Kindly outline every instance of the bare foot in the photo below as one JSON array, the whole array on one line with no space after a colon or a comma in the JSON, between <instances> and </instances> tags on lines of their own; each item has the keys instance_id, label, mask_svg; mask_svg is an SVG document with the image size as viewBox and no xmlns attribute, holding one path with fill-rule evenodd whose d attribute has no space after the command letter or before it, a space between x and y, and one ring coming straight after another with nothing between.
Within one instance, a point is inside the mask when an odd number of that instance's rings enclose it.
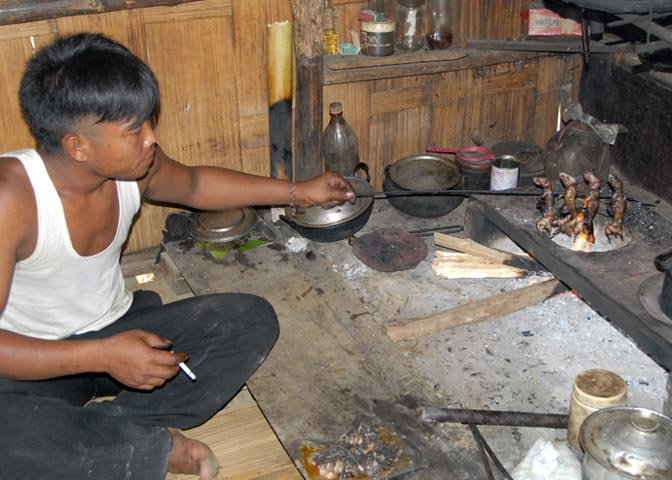
<instances>
[{"instance_id":1,"label":"bare foot","mask_svg":"<svg viewBox=\"0 0 672 480\"><path fill-rule=\"evenodd\" d=\"M173 438L172 448L169 460L168 471L172 473L197 474L200 480L215 480L219 469L219 465L217 460L210 448L204 443L197 440L187 438L178 431L173 429L168 429Z\"/></svg>"}]
</instances>

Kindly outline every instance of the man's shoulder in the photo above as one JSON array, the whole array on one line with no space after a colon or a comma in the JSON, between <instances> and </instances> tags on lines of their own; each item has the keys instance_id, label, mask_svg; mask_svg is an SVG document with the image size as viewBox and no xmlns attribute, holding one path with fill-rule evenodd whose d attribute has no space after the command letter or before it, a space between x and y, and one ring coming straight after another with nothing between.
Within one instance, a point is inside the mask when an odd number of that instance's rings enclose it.
<instances>
[{"instance_id":1,"label":"man's shoulder","mask_svg":"<svg viewBox=\"0 0 672 480\"><path fill-rule=\"evenodd\" d=\"M32 187L25 169L21 161L15 157L7 156L2 156L0 159L0 209L5 210L5 208L19 202L23 202L33 197Z\"/></svg>"}]
</instances>

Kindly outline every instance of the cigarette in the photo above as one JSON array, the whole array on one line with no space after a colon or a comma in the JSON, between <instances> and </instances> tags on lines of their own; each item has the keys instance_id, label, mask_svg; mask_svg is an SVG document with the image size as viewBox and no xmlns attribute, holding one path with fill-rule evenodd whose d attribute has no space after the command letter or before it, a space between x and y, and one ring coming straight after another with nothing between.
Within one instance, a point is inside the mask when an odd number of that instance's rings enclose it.
<instances>
[{"instance_id":1,"label":"cigarette","mask_svg":"<svg viewBox=\"0 0 672 480\"><path fill-rule=\"evenodd\" d=\"M196 381L197 377L196 376L193 372L184 362L180 362L178 365L183 372L193 381ZM175 352L171 350L171 353L175 353Z\"/></svg>"},{"instance_id":2,"label":"cigarette","mask_svg":"<svg viewBox=\"0 0 672 480\"><path fill-rule=\"evenodd\" d=\"M193 381L196 381L197 377L196 376L193 372L184 362L180 362L179 365L180 369Z\"/></svg>"}]
</instances>

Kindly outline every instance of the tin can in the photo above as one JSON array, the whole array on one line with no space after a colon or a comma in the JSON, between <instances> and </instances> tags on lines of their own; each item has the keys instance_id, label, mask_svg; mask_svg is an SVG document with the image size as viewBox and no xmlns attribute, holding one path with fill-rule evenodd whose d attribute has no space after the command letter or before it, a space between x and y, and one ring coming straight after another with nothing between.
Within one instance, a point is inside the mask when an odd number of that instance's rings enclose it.
<instances>
[{"instance_id":1,"label":"tin can","mask_svg":"<svg viewBox=\"0 0 672 480\"><path fill-rule=\"evenodd\" d=\"M498 157L493 161L490 174L490 190L505 190L515 188L518 186L519 173L519 163L515 157L511 155L505 155Z\"/></svg>"},{"instance_id":2,"label":"tin can","mask_svg":"<svg viewBox=\"0 0 672 480\"><path fill-rule=\"evenodd\" d=\"M586 418L596 411L606 407L625 406L627 401L627 385L623 378L611 371L599 369L591 369L580 373L576 378L573 387L570 404L567 436L569 444L578 451L582 451L580 443L580 428Z\"/></svg>"},{"instance_id":3,"label":"tin can","mask_svg":"<svg viewBox=\"0 0 672 480\"><path fill-rule=\"evenodd\" d=\"M361 21L360 30L360 41L362 54L372 56L386 56L394 54L395 25L394 21L387 20L377 22Z\"/></svg>"}]
</instances>

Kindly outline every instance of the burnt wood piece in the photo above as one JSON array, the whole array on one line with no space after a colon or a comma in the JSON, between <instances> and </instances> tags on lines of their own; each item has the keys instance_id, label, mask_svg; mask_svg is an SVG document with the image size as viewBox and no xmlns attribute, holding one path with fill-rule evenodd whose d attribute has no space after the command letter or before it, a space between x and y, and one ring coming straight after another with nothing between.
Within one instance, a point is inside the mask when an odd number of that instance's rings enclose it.
<instances>
[{"instance_id":1,"label":"burnt wood piece","mask_svg":"<svg viewBox=\"0 0 672 480\"><path fill-rule=\"evenodd\" d=\"M471 217L479 214L485 216L516 243L552 272L561 281L578 292L587 303L610 321L614 327L633 340L642 351L667 370L672 369L672 329L653 318L640 303L638 292L641 284L651 276L658 274L653 262L656 255L669 249L669 239L672 232L672 224L652 210L636 204L627 210L623 227L633 236L630 244L617 250L592 253L575 252L558 246L548 237L539 235L534 228L535 209L534 200L527 198L497 198L480 196L468 205Z\"/></svg>"},{"instance_id":2,"label":"burnt wood piece","mask_svg":"<svg viewBox=\"0 0 672 480\"><path fill-rule=\"evenodd\" d=\"M158 6L172 6L192 2L197 0L61 0L44 2L44 0L5 0L0 7L0 25L6 25L30 22L48 19L85 14L97 14L115 11Z\"/></svg>"},{"instance_id":3,"label":"burnt wood piece","mask_svg":"<svg viewBox=\"0 0 672 480\"><path fill-rule=\"evenodd\" d=\"M568 425L568 415L564 414L533 413L525 412L488 410L482 410L447 408L432 407L424 407L421 413L421 417L424 422L431 423L439 423L446 422L468 424L523 427L531 427L561 429L566 429Z\"/></svg>"},{"instance_id":4,"label":"burnt wood piece","mask_svg":"<svg viewBox=\"0 0 672 480\"><path fill-rule=\"evenodd\" d=\"M294 152L294 179L301 180L311 178L323 172L321 152L322 148L322 123L323 99L322 95L323 67L322 19L323 3L318 1L292 0L292 14L294 21L294 48L296 56L296 84L295 103Z\"/></svg>"}]
</instances>

